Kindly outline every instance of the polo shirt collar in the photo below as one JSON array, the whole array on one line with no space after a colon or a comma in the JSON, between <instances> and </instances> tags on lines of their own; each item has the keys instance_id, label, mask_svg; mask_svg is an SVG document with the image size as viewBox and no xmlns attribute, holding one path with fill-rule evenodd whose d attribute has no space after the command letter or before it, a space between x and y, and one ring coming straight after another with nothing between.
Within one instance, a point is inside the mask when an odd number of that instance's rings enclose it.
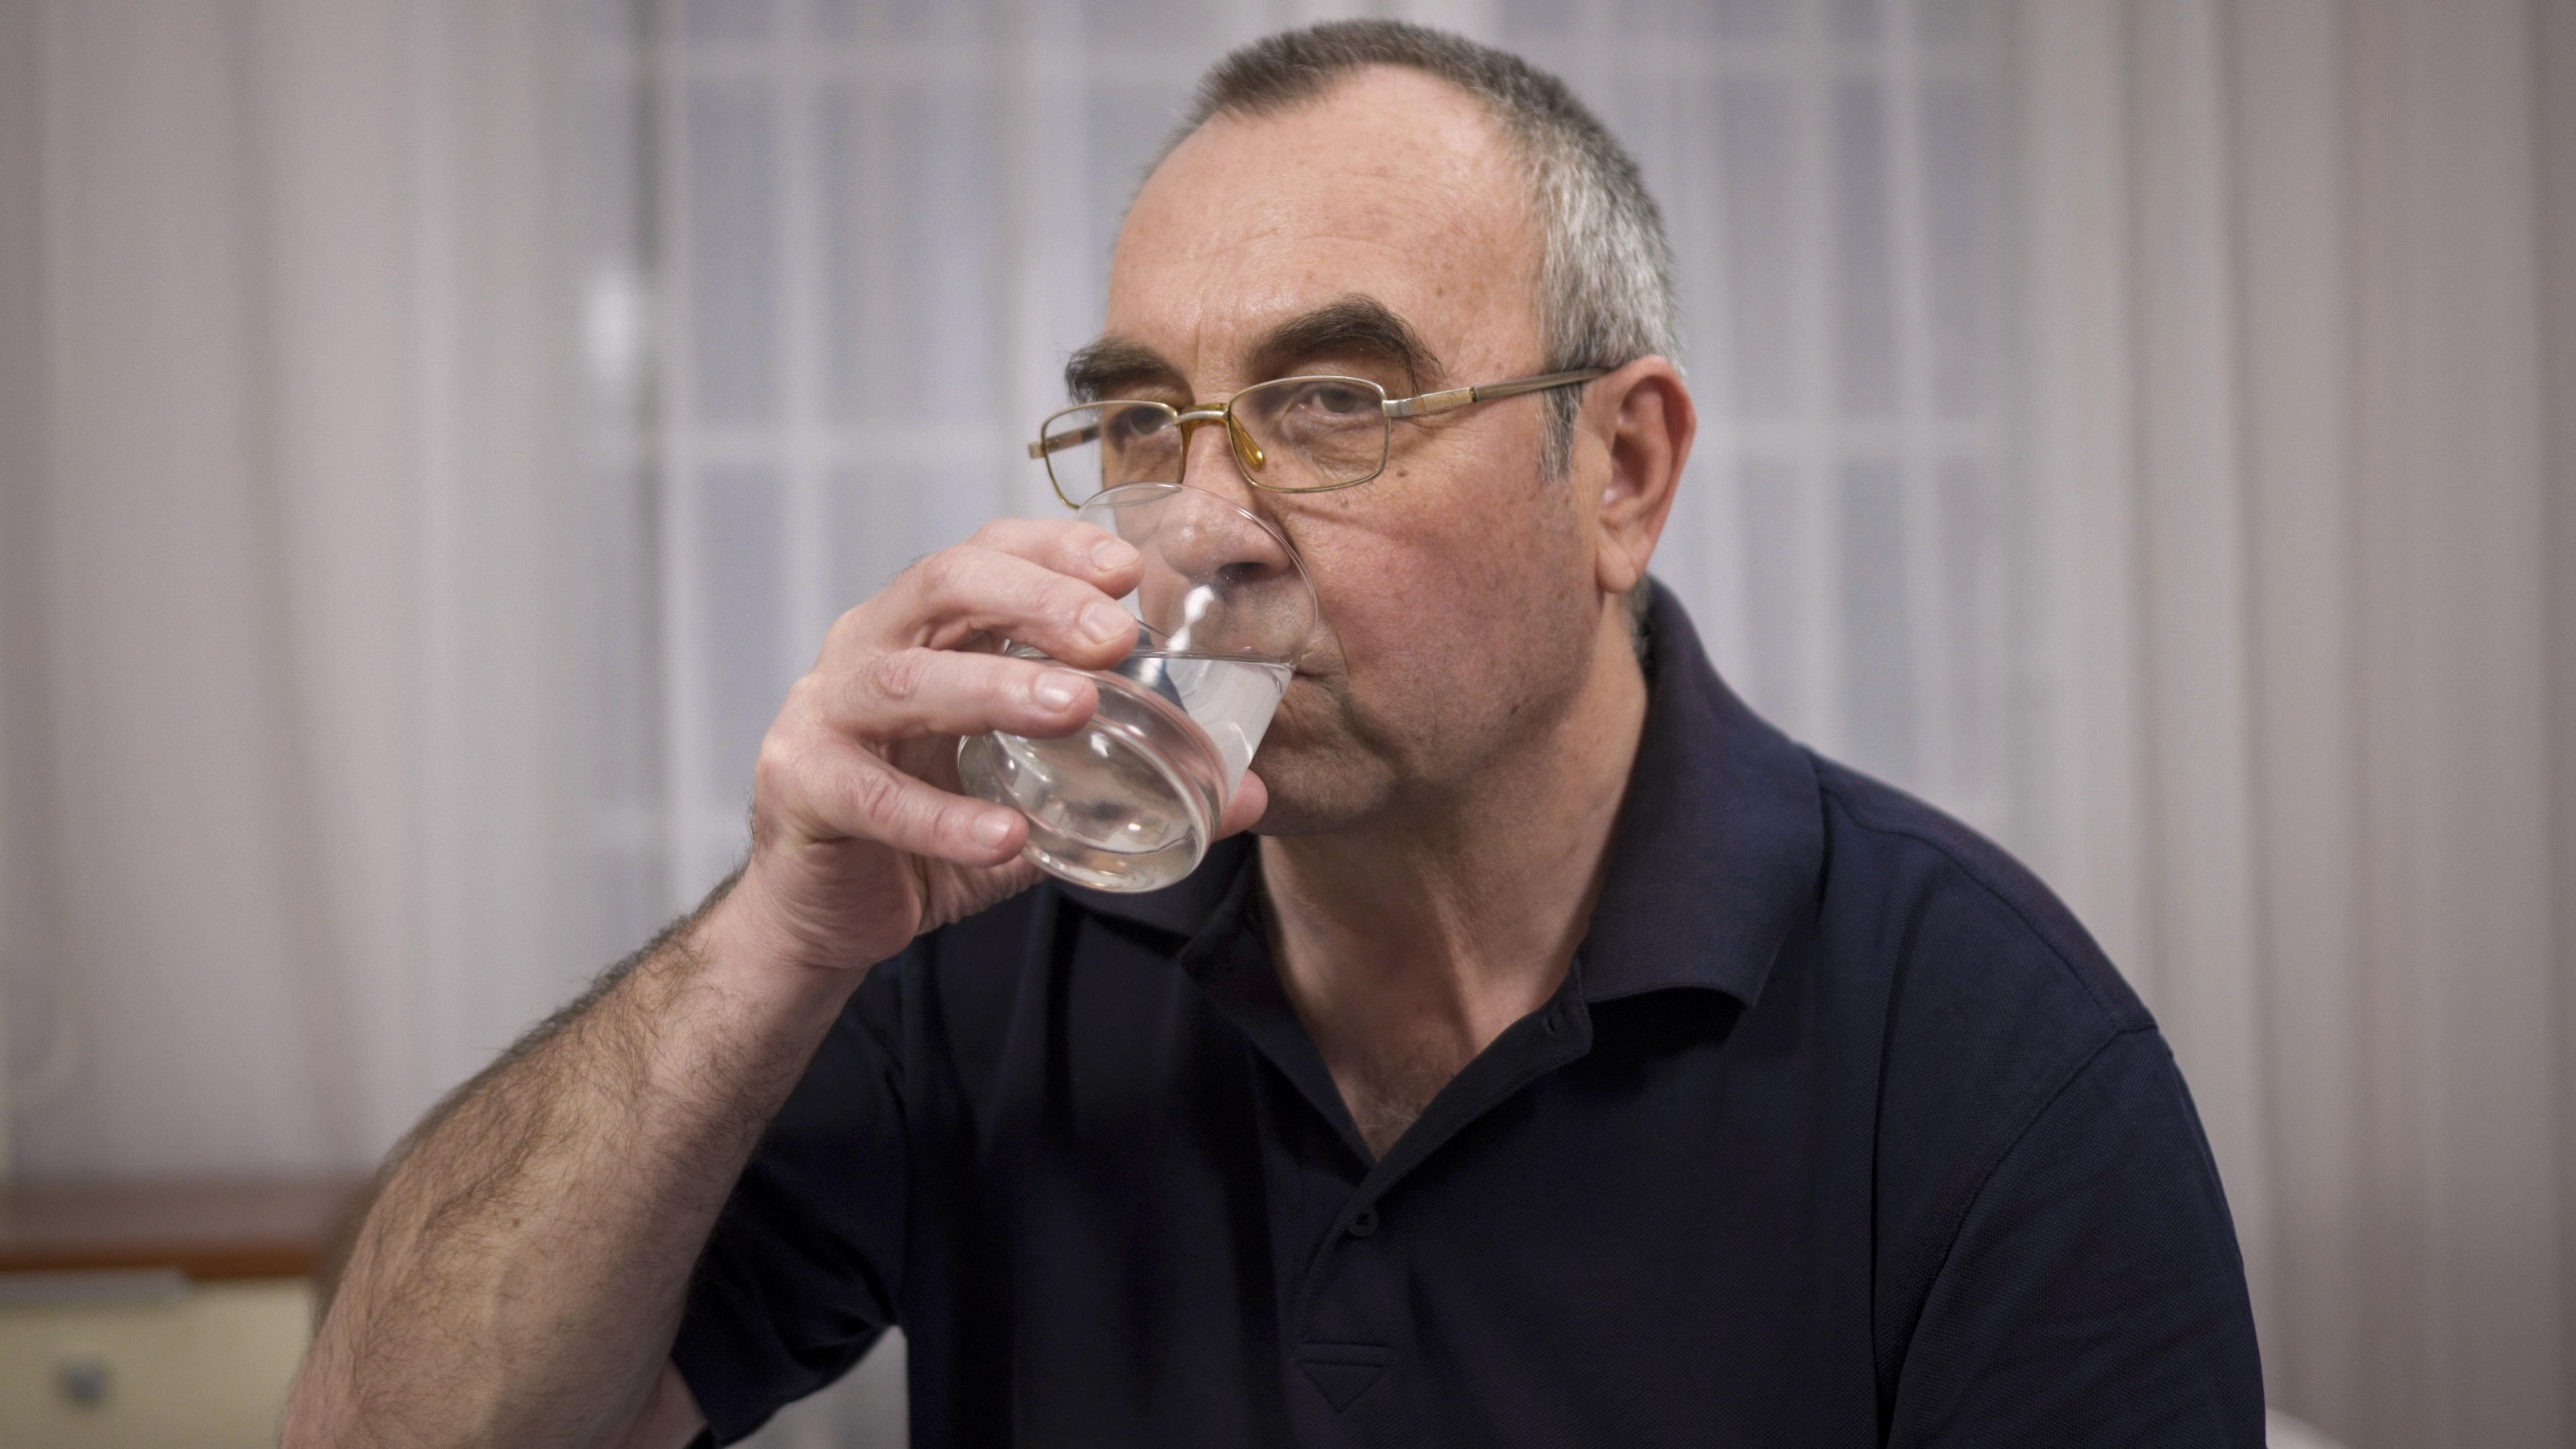
<instances>
[{"instance_id":1,"label":"polo shirt collar","mask_svg":"<svg viewBox=\"0 0 2576 1449\"><path fill-rule=\"evenodd\" d=\"M1790 930L1813 906L1825 841L1817 779L1806 752L1749 709L1715 673L1680 602L1659 582L1649 580L1650 690L1639 747L1612 840L1603 889L1579 953L1582 996L1591 1003L1673 988L1709 988L1753 1005ZM1067 886L1065 892L1090 911L1192 938L1240 912L1256 856L1249 834L1219 842L1190 878L1157 893L1117 894Z\"/></svg>"},{"instance_id":2,"label":"polo shirt collar","mask_svg":"<svg viewBox=\"0 0 2576 1449\"><path fill-rule=\"evenodd\" d=\"M1758 999L1783 942L1800 919L1813 913L1825 850L1819 785L1808 754L1744 704L1715 673L1680 602L1659 582L1649 581L1650 696L1639 747L1613 836L1602 891L1580 951L1586 1001L1601 1002L1679 986L1713 989L1750 1006Z\"/></svg>"}]
</instances>

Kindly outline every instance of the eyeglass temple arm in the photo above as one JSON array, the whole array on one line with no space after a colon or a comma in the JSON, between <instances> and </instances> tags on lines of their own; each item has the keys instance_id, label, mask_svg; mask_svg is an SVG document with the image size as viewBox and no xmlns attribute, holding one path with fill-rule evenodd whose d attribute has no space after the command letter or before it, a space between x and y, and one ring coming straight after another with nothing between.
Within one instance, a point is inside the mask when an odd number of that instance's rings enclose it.
<instances>
[{"instance_id":1,"label":"eyeglass temple arm","mask_svg":"<svg viewBox=\"0 0 2576 1449\"><path fill-rule=\"evenodd\" d=\"M1590 368L1546 374L1498 383L1429 393L1410 398L1388 400L1383 406L1389 418L1424 416L1453 410L1479 402L1569 386L1596 379L1607 374L1610 369Z\"/></svg>"},{"instance_id":2,"label":"eyeglass temple arm","mask_svg":"<svg viewBox=\"0 0 2576 1449\"><path fill-rule=\"evenodd\" d=\"M1027 455L1034 460L1042 460L1052 453L1095 440L1101 436L1101 427L1093 423L1027 444Z\"/></svg>"}]
</instances>

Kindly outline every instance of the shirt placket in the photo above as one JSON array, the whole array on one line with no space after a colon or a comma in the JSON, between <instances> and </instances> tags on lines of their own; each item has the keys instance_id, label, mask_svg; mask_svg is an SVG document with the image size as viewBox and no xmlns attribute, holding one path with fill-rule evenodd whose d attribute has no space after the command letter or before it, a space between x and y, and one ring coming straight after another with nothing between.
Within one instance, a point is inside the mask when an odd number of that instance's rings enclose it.
<instances>
[{"instance_id":1,"label":"shirt placket","mask_svg":"<svg viewBox=\"0 0 2576 1449\"><path fill-rule=\"evenodd\" d=\"M1408 1223L1400 1189L1405 1179L1491 1110L1590 1049L1592 1037L1579 957L1549 1004L1508 1029L1449 1084L1383 1159L1371 1159L1310 1039L1284 995L1259 932L1246 926L1197 963L1200 979L1267 1061L1260 1122L1273 1199L1274 1262L1279 1269L1280 1337L1303 1442L1359 1443L1349 1416L1372 1400L1400 1390L1410 1362L1418 1358L1404 1307L1404 1244L1412 1233L1473 1229L1474 1224Z\"/></svg>"}]
</instances>

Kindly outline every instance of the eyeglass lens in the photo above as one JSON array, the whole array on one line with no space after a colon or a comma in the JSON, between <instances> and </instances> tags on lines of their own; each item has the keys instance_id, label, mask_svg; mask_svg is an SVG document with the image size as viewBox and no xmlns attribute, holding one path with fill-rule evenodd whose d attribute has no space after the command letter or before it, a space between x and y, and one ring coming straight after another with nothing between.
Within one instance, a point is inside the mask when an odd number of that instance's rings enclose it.
<instances>
[{"instance_id":1,"label":"eyeglass lens","mask_svg":"<svg viewBox=\"0 0 2576 1449\"><path fill-rule=\"evenodd\" d=\"M1338 488L1371 477L1384 466L1389 441L1383 391L1359 379L1285 378L1255 386L1235 396L1232 417L1241 435L1228 440L1243 475L1261 487L1286 491ZM1122 484L1182 482L1185 449L1178 413L1164 405L1110 401L1072 410L1050 420L1043 443L1051 476L1067 498L1076 500Z\"/></svg>"}]
</instances>

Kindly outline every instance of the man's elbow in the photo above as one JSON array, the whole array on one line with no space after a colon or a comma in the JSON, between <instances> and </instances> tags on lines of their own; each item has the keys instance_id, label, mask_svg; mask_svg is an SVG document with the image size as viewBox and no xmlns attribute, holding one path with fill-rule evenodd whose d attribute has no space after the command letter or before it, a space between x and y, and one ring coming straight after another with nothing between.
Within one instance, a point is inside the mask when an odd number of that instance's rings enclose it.
<instances>
[{"instance_id":1,"label":"man's elbow","mask_svg":"<svg viewBox=\"0 0 2576 1449\"><path fill-rule=\"evenodd\" d=\"M509 1442L512 1436L486 1433L472 1427L480 1417L469 1409L470 1393L443 1397L440 1417L448 1421L445 1430L415 1421L397 1424L390 1419L403 1417L391 1405L370 1403L329 1344L317 1344L291 1387L282 1422L281 1449L352 1449L356 1446L453 1443L461 1445ZM706 1420L677 1367L665 1361L641 1407L616 1431L591 1438L594 1449L687 1449L706 1428Z\"/></svg>"},{"instance_id":2,"label":"man's elbow","mask_svg":"<svg viewBox=\"0 0 2576 1449\"><path fill-rule=\"evenodd\" d=\"M645 1409L621 1439L615 1440L611 1449L686 1449L708 1425L693 1395L676 1366L666 1361Z\"/></svg>"}]
</instances>

